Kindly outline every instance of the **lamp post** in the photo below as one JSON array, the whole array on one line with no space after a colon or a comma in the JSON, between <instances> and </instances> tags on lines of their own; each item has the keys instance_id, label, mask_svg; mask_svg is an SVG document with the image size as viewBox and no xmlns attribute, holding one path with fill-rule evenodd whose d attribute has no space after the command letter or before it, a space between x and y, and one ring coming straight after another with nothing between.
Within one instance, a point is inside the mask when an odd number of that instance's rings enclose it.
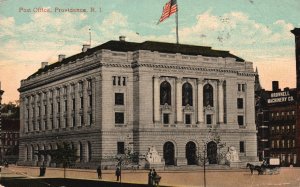
<instances>
[{"instance_id":1,"label":"lamp post","mask_svg":"<svg viewBox=\"0 0 300 187\"><path fill-rule=\"evenodd\" d=\"M1 123L2 118L1 109L2 111L2 106L1 102L2 100L2 96L4 92L5 91L1 90L1 81L0 84L0 147L1 145L0 149L1 163L2 161L2 121Z\"/></svg>"}]
</instances>

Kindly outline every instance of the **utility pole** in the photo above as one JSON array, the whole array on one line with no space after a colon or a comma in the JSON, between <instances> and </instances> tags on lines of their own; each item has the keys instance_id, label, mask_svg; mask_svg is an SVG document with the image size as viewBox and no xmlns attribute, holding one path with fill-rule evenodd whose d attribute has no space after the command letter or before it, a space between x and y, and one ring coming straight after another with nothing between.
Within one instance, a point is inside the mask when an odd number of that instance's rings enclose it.
<instances>
[{"instance_id":1,"label":"utility pole","mask_svg":"<svg viewBox=\"0 0 300 187\"><path fill-rule=\"evenodd\" d=\"M2 113L1 115L2 106L1 102L2 100L2 96L4 92L5 91L1 90L1 81L0 84L0 144L1 148L0 146L1 162L3 158L2 157L2 150L3 152L2 145L3 145L2 142L2 120L1 122L2 118Z\"/></svg>"},{"instance_id":2,"label":"utility pole","mask_svg":"<svg viewBox=\"0 0 300 187\"><path fill-rule=\"evenodd\" d=\"M204 148L205 146L204 151L204 162L203 160L204 164L204 168L203 166L204 169L204 173L203 171L204 175L204 187L206 187L206 156L207 142L205 142Z\"/></svg>"}]
</instances>

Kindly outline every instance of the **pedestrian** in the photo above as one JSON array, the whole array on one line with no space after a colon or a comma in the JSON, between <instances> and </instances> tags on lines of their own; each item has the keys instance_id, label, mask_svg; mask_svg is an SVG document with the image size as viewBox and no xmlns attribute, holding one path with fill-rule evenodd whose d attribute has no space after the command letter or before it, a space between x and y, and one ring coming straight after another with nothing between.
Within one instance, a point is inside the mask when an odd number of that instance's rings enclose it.
<instances>
[{"instance_id":1,"label":"pedestrian","mask_svg":"<svg viewBox=\"0 0 300 187\"><path fill-rule=\"evenodd\" d=\"M148 174L148 185L151 186L153 185L153 172L151 168Z\"/></svg>"},{"instance_id":2,"label":"pedestrian","mask_svg":"<svg viewBox=\"0 0 300 187\"><path fill-rule=\"evenodd\" d=\"M121 176L121 171L119 167L117 167L116 170L115 175L117 176L117 180L118 182Z\"/></svg>"},{"instance_id":3,"label":"pedestrian","mask_svg":"<svg viewBox=\"0 0 300 187\"><path fill-rule=\"evenodd\" d=\"M102 179L102 174L101 165L99 165L97 169L98 179Z\"/></svg>"},{"instance_id":4,"label":"pedestrian","mask_svg":"<svg viewBox=\"0 0 300 187\"><path fill-rule=\"evenodd\" d=\"M154 168L153 170L153 175L152 180L153 178L152 182L153 180L153 186L158 186L159 182L161 177L157 175L156 171L155 170Z\"/></svg>"}]
</instances>

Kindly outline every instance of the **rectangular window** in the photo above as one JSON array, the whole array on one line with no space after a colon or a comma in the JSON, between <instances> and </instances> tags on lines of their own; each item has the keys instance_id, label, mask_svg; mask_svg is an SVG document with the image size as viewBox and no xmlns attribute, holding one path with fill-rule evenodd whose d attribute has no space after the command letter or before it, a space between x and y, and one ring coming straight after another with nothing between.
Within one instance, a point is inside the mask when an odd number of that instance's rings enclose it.
<instances>
[{"instance_id":1,"label":"rectangular window","mask_svg":"<svg viewBox=\"0 0 300 187\"><path fill-rule=\"evenodd\" d=\"M245 151L245 145L244 141L240 141L240 153L244 153Z\"/></svg>"},{"instance_id":2,"label":"rectangular window","mask_svg":"<svg viewBox=\"0 0 300 187\"><path fill-rule=\"evenodd\" d=\"M74 112L75 110L75 98L73 98L72 101L72 106Z\"/></svg>"},{"instance_id":3,"label":"rectangular window","mask_svg":"<svg viewBox=\"0 0 300 187\"><path fill-rule=\"evenodd\" d=\"M118 124L124 124L124 113L122 112L115 112L115 123Z\"/></svg>"},{"instance_id":4,"label":"rectangular window","mask_svg":"<svg viewBox=\"0 0 300 187\"><path fill-rule=\"evenodd\" d=\"M89 116L89 125L93 124L92 123L92 113L90 113Z\"/></svg>"},{"instance_id":5,"label":"rectangular window","mask_svg":"<svg viewBox=\"0 0 300 187\"><path fill-rule=\"evenodd\" d=\"M67 127L68 125L68 118L66 116L64 120L65 124L64 127Z\"/></svg>"},{"instance_id":6,"label":"rectangular window","mask_svg":"<svg viewBox=\"0 0 300 187\"><path fill-rule=\"evenodd\" d=\"M83 106L83 97L80 97L80 107L82 110Z\"/></svg>"},{"instance_id":7,"label":"rectangular window","mask_svg":"<svg viewBox=\"0 0 300 187\"><path fill-rule=\"evenodd\" d=\"M124 93L115 93L115 105L124 105Z\"/></svg>"},{"instance_id":8,"label":"rectangular window","mask_svg":"<svg viewBox=\"0 0 300 187\"><path fill-rule=\"evenodd\" d=\"M241 84L238 84L238 91L241 91Z\"/></svg>"},{"instance_id":9,"label":"rectangular window","mask_svg":"<svg viewBox=\"0 0 300 187\"><path fill-rule=\"evenodd\" d=\"M239 126L243 126L244 124L244 116L238 116L238 124Z\"/></svg>"},{"instance_id":10,"label":"rectangular window","mask_svg":"<svg viewBox=\"0 0 300 187\"><path fill-rule=\"evenodd\" d=\"M121 77L118 77L118 85L121 86Z\"/></svg>"},{"instance_id":11,"label":"rectangular window","mask_svg":"<svg viewBox=\"0 0 300 187\"><path fill-rule=\"evenodd\" d=\"M54 118L52 118L51 121L51 129L54 129Z\"/></svg>"},{"instance_id":12,"label":"rectangular window","mask_svg":"<svg viewBox=\"0 0 300 187\"><path fill-rule=\"evenodd\" d=\"M67 104L67 100L64 100L65 112L67 112L67 106L68 108Z\"/></svg>"},{"instance_id":13,"label":"rectangular window","mask_svg":"<svg viewBox=\"0 0 300 187\"><path fill-rule=\"evenodd\" d=\"M163 114L163 124L169 124L169 114Z\"/></svg>"},{"instance_id":14,"label":"rectangular window","mask_svg":"<svg viewBox=\"0 0 300 187\"><path fill-rule=\"evenodd\" d=\"M60 126L60 118L57 118L57 128L60 128L61 124Z\"/></svg>"},{"instance_id":15,"label":"rectangular window","mask_svg":"<svg viewBox=\"0 0 300 187\"><path fill-rule=\"evenodd\" d=\"M212 115L206 115L206 124L212 124Z\"/></svg>"},{"instance_id":16,"label":"rectangular window","mask_svg":"<svg viewBox=\"0 0 300 187\"><path fill-rule=\"evenodd\" d=\"M125 143L123 142L117 142L117 154L125 154Z\"/></svg>"},{"instance_id":17,"label":"rectangular window","mask_svg":"<svg viewBox=\"0 0 300 187\"><path fill-rule=\"evenodd\" d=\"M123 77L123 86L126 86L126 77Z\"/></svg>"},{"instance_id":18,"label":"rectangular window","mask_svg":"<svg viewBox=\"0 0 300 187\"><path fill-rule=\"evenodd\" d=\"M89 107L93 108L92 107L92 95L87 96L89 97Z\"/></svg>"},{"instance_id":19,"label":"rectangular window","mask_svg":"<svg viewBox=\"0 0 300 187\"><path fill-rule=\"evenodd\" d=\"M57 110L59 114L60 112L60 102L57 102Z\"/></svg>"},{"instance_id":20,"label":"rectangular window","mask_svg":"<svg viewBox=\"0 0 300 187\"><path fill-rule=\"evenodd\" d=\"M185 117L185 124L191 124L191 114L186 114Z\"/></svg>"},{"instance_id":21,"label":"rectangular window","mask_svg":"<svg viewBox=\"0 0 300 187\"><path fill-rule=\"evenodd\" d=\"M243 98L237 98L237 108L239 109L243 109Z\"/></svg>"},{"instance_id":22,"label":"rectangular window","mask_svg":"<svg viewBox=\"0 0 300 187\"><path fill-rule=\"evenodd\" d=\"M245 92L246 88L246 84L242 84L242 91Z\"/></svg>"},{"instance_id":23,"label":"rectangular window","mask_svg":"<svg viewBox=\"0 0 300 187\"><path fill-rule=\"evenodd\" d=\"M51 103L51 114L53 114L53 103Z\"/></svg>"},{"instance_id":24,"label":"rectangular window","mask_svg":"<svg viewBox=\"0 0 300 187\"><path fill-rule=\"evenodd\" d=\"M80 124L82 127L84 122L83 115L80 115Z\"/></svg>"},{"instance_id":25,"label":"rectangular window","mask_svg":"<svg viewBox=\"0 0 300 187\"><path fill-rule=\"evenodd\" d=\"M116 83L116 76L113 76L113 84L115 87Z\"/></svg>"},{"instance_id":26,"label":"rectangular window","mask_svg":"<svg viewBox=\"0 0 300 187\"><path fill-rule=\"evenodd\" d=\"M75 115L73 115L72 122L72 127L74 127L76 122L75 119Z\"/></svg>"}]
</instances>

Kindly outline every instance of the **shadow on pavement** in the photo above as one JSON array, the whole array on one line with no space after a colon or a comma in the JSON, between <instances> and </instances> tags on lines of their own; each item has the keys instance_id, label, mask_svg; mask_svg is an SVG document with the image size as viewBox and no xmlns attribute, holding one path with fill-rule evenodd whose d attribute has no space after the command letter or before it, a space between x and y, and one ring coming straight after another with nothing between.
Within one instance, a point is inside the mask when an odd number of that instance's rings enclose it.
<instances>
[{"instance_id":1,"label":"shadow on pavement","mask_svg":"<svg viewBox=\"0 0 300 187\"><path fill-rule=\"evenodd\" d=\"M138 184L122 183L103 181L90 180L74 179L53 178L36 178L32 179L20 177L10 177L8 178L2 177L0 181L0 184L4 185L6 187L146 187L149 185L143 184Z\"/></svg>"}]
</instances>

